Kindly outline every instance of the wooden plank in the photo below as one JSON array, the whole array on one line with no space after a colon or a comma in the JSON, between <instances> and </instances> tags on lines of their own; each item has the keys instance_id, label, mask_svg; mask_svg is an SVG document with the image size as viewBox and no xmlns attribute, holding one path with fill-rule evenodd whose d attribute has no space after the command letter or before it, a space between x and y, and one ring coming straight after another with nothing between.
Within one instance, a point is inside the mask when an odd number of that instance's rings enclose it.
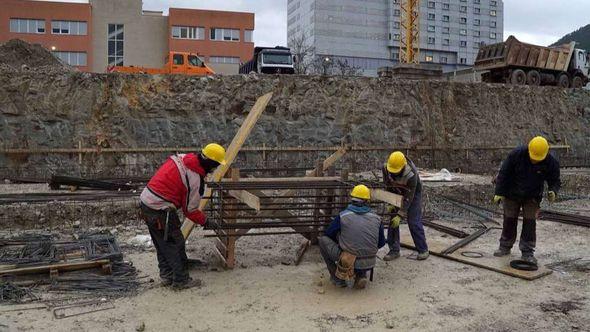
<instances>
[{"instance_id":1,"label":"wooden plank","mask_svg":"<svg viewBox=\"0 0 590 332\"><path fill-rule=\"evenodd\" d=\"M261 208L260 203L260 198L252 193L245 190L229 190L229 194L241 202L245 204L249 207L259 212Z\"/></svg>"},{"instance_id":2,"label":"wooden plank","mask_svg":"<svg viewBox=\"0 0 590 332\"><path fill-rule=\"evenodd\" d=\"M253 128L273 96L272 92L260 97L252 108L232 141L226 151L226 160L227 164L219 166L213 174L211 179L216 182L220 181L228 170L251 132ZM194 228L194 223L190 221L185 220L182 226L182 233L186 240ZM202 199L199 206L199 210L204 210L208 203L208 199ZM203 196L207 197L211 195L211 189L207 188Z\"/></svg>"},{"instance_id":3,"label":"wooden plank","mask_svg":"<svg viewBox=\"0 0 590 332\"><path fill-rule=\"evenodd\" d=\"M515 255L500 257L496 257L491 253L483 253L485 257L477 258L466 257L460 254L467 251L478 251L477 246L473 243L449 255L445 255L441 253L448 245L448 243L432 239L428 239L429 252L433 255L466 264L489 270L503 274L527 280L534 280L549 275L553 271L543 266L539 266L539 270L535 271L523 271L512 268L509 264L511 260L520 258ZM401 245L406 248L415 250L415 247L409 234L403 234L401 237Z\"/></svg>"},{"instance_id":4,"label":"wooden plank","mask_svg":"<svg viewBox=\"0 0 590 332\"><path fill-rule=\"evenodd\" d=\"M238 182L249 183L260 183L283 182L291 182L295 183L302 182L312 182L310 181L319 182L331 182L338 181L342 178L336 176L330 177L310 177L307 176L303 177L288 177L266 178L243 178ZM222 182L228 182L233 181L230 179L223 179Z\"/></svg>"},{"instance_id":5,"label":"wooden plank","mask_svg":"<svg viewBox=\"0 0 590 332\"><path fill-rule=\"evenodd\" d=\"M375 190L371 190L371 199L388 203L396 207L402 207L403 197L403 196L391 193L381 189L373 189Z\"/></svg>"},{"instance_id":6,"label":"wooden plank","mask_svg":"<svg viewBox=\"0 0 590 332\"><path fill-rule=\"evenodd\" d=\"M301 265L300 264L301 262L305 253L310 246L311 245L311 241L307 240L305 240L299 247L296 258L295 262L295 266Z\"/></svg>"},{"instance_id":7,"label":"wooden plank","mask_svg":"<svg viewBox=\"0 0 590 332\"><path fill-rule=\"evenodd\" d=\"M32 274L47 273L53 270L56 271L72 271L95 268L100 267L111 262L107 259L103 260L91 261L74 262L68 263L62 263L46 265L39 266L25 267L7 270L0 270L0 276L7 275L21 275Z\"/></svg>"}]
</instances>

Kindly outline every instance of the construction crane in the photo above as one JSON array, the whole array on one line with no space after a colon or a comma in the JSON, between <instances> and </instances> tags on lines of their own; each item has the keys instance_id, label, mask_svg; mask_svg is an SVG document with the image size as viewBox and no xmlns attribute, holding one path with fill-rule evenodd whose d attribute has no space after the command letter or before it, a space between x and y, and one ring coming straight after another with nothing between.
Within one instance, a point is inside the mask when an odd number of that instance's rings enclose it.
<instances>
[{"instance_id":1,"label":"construction crane","mask_svg":"<svg viewBox=\"0 0 590 332\"><path fill-rule=\"evenodd\" d=\"M408 64L420 64L420 35L419 18L420 0L401 0L401 13L402 17L401 22L400 55L400 62Z\"/></svg>"}]
</instances>

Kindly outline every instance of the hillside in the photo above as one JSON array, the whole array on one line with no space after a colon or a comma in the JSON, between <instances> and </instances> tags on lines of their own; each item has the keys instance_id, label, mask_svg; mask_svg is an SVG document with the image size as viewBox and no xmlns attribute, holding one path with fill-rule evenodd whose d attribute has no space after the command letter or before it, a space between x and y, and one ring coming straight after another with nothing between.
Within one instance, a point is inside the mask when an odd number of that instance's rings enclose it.
<instances>
[{"instance_id":1,"label":"hillside","mask_svg":"<svg viewBox=\"0 0 590 332\"><path fill-rule=\"evenodd\" d=\"M559 45L573 41L577 41L577 47L590 51L590 24L573 32L568 34L560 39L551 46Z\"/></svg>"}]
</instances>

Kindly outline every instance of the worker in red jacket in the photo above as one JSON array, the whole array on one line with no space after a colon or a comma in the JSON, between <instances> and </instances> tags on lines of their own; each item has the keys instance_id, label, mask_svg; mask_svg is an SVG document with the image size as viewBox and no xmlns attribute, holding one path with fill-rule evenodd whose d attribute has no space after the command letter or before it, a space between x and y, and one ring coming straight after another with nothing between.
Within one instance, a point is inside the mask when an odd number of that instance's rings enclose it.
<instances>
[{"instance_id":1,"label":"worker in red jacket","mask_svg":"<svg viewBox=\"0 0 590 332\"><path fill-rule=\"evenodd\" d=\"M140 205L143 219L148 227L152 240L157 252L158 265L163 286L171 286L175 289L183 289L200 285L200 281L190 278L188 271L184 237L181 231L181 223L176 211L181 209L185 217L197 224L204 226L206 222L206 215L198 209L200 201L204 193L205 185L204 181L205 177L220 165L225 165L225 149L217 144L209 144L198 154L194 153L173 155L162 165L148 183L140 197Z\"/></svg>"}]
</instances>

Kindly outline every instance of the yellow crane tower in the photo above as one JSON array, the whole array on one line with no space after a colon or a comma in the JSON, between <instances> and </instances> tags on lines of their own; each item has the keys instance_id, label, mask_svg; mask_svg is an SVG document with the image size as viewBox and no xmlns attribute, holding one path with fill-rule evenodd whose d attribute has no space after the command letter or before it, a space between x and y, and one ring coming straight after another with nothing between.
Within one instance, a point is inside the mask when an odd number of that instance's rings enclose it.
<instances>
[{"instance_id":1,"label":"yellow crane tower","mask_svg":"<svg viewBox=\"0 0 590 332\"><path fill-rule=\"evenodd\" d=\"M420 29L419 24L419 20L420 0L401 0L401 21L400 56L400 62L407 64L420 64L420 38L419 33Z\"/></svg>"}]
</instances>

